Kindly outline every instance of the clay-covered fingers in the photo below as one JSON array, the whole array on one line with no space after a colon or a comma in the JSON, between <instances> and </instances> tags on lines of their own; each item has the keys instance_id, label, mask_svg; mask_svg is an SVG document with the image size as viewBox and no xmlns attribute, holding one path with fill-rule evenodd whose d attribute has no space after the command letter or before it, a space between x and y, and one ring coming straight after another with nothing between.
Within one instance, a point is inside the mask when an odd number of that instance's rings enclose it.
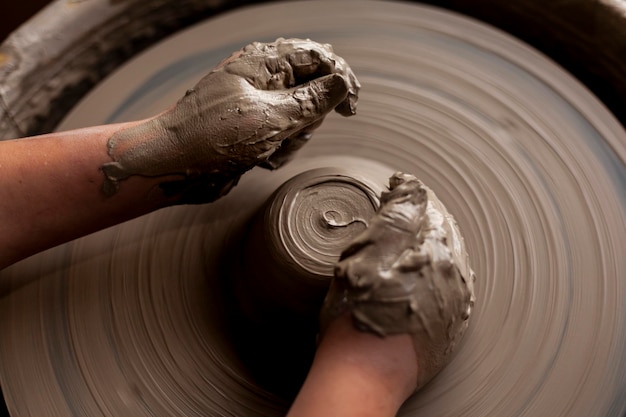
<instances>
[{"instance_id":1,"label":"clay-covered fingers","mask_svg":"<svg viewBox=\"0 0 626 417\"><path fill-rule=\"evenodd\" d=\"M357 328L383 336L404 333L412 335L420 366L418 386L422 386L444 366L466 329L474 301L473 283L475 279L457 224L431 190L411 175L396 173L389 180L389 190L381 195L381 205L375 216L369 220L367 228L342 254L335 268L335 275L320 316L322 330L341 313L349 312Z\"/></svg>"},{"instance_id":2,"label":"clay-covered fingers","mask_svg":"<svg viewBox=\"0 0 626 417\"><path fill-rule=\"evenodd\" d=\"M343 58L335 54L331 45L318 43L307 39L287 39L279 38L275 42L269 43L254 42L246 46L218 66L215 71L223 70L231 74L242 77L251 84L254 88L262 90L276 90L289 89L327 75L336 74L343 76L348 89L348 93L343 101L339 103L336 108L337 112L345 116L355 115L360 84L352 70Z\"/></svg>"},{"instance_id":3,"label":"clay-covered fingers","mask_svg":"<svg viewBox=\"0 0 626 417\"><path fill-rule=\"evenodd\" d=\"M322 76L332 74L340 74L346 79L346 83L348 87L348 94L343 102L336 108L337 112L345 116L355 115L359 91L361 86L353 71L344 59L334 53L333 47L329 44L323 44L312 41L308 39L281 39L276 40L277 50L282 59L287 59L292 70L297 84Z\"/></svg>"},{"instance_id":4,"label":"clay-covered fingers","mask_svg":"<svg viewBox=\"0 0 626 417\"><path fill-rule=\"evenodd\" d=\"M327 114L334 110L345 116L355 115L360 85L352 70L343 58L335 54L331 45L318 43L310 40L280 38L271 43L253 42L221 63L206 79L206 83L216 82L221 85L239 85L239 91L225 92L235 99L254 100L244 106L236 106L240 117L234 151L241 150L241 142L253 143L258 156L255 164L270 169L276 169L288 162L298 150L308 142ZM222 121L232 122L232 114L220 117ZM232 143L232 138L225 136L222 140ZM232 83L233 76L240 83ZM230 154L236 160L236 155Z\"/></svg>"},{"instance_id":5,"label":"clay-covered fingers","mask_svg":"<svg viewBox=\"0 0 626 417\"><path fill-rule=\"evenodd\" d=\"M264 94L272 105L272 110L269 114L269 120L264 127L266 131L265 136L273 148L272 152L266 160L260 163L263 168L277 169L289 161L297 151L305 145L311 138L314 130L322 124L325 116L347 97L348 87L345 78L338 74L331 74L310 81L300 86L284 91L269 91Z\"/></svg>"},{"instance_id":6,"label":"clay-covered fingers","mask_svg":"<svg viewBox=\"0 0 626 417\"><path fill-rule=\"evenodd\" d=\"M360 83L352 71L343 58L337 57L336 63L340 63L340 67L345 68L343 72L347 78L348 88L348 94L345 100L340 103L335 109L336 112L344 116L348 116L355 115L358 102L358 93L361 87Z\"/></svg>"},{"instance_id":7,"label":"clay-covered fingers","mask_svg":"<svg viewBox=\"0 0 626 417\"><path fill-rule=\"evenodd\" d=\"M407 321L402 312L409 310L414 296L414 277L400 273L397 267L398 261L406 257L408 253L419 250L420 244L418 233L426 211L427 201L422 184L415 177L397 173L391 177L389 190L381 195L381 204L375 216L368 220L367 229L361 234L343 251L339 260L335 267L335 277L330 288L335 288L326 299L322 316L322 322L329 320L336 312L350 311L358 327L382 336L392 333L398 333L398 325ZM329 296L341 294L340 298ZM409 332L408 327L404 327L404 332ZM389 314L398 316L393 318Z\"/></svg>"}]
</instances>

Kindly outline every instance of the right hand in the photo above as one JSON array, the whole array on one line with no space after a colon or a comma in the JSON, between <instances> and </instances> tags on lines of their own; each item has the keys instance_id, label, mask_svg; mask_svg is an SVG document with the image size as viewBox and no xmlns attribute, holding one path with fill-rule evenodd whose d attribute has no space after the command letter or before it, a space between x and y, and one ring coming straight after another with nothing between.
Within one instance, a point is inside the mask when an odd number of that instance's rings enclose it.
<instances>
[{"instance_id":1,"label":"right hand","mask_svg":"<svg viewBox=\"0 0 626 417\"><path fill-rule=\"evenodd\" d=\"M469 268L467 252L455 221L435 195L414 176L396 172L390 179L390 190L381 195L381 206L365 231L343 252L335 270L335 275L322 309L321 320L322 331L339 316L349 313L356 327L383 337L394 334L411 334L419 362L418 387L423 385L443 367L466 330L474 301L474 272Z\"/></svg>"}]
</instances>

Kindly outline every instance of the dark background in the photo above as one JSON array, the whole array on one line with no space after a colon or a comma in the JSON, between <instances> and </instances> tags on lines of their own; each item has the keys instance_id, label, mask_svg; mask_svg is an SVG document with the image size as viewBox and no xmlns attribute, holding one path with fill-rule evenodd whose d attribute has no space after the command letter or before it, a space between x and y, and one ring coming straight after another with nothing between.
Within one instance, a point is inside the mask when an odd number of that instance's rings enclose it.
<instances>
[{"instance_id":1,"label":"dark background","mask_svg":"<svg viewBox=\"0 0 626 417\"><path fill-rule=\"evenodd\" d=\"M51 1L49 0L26 0L24 1L11 2L10 7L6 5L2 7L2 22L0 22L0 43L4 41L9 34L43 7Z\"/></svg>"}]
</instances>

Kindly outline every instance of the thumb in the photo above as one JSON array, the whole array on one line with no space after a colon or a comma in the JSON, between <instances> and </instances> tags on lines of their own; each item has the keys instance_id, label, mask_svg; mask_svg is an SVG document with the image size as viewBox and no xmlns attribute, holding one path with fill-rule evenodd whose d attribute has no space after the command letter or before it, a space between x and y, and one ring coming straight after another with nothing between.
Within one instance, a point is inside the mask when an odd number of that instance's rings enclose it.
<instances>
[{"instance_id":1,"label":"thumb","mask_svg":"<svg viewBox=\"0 0 626 417\"><path fill-rule=\"evenodd\" d=\"M303 85L294 88L288 91L299 107L298 114L302 127L309 125L328 114L347 98L348 94L348 87L346 79L341 74L332 74L314 79Z\"/></svg>"},{"instance_id":2,"label":"thumb","mask_svg":"<svg viewBox=\"0 0 626 417\"><path fill-rule=\"evenodd\" d=\"M270 112L270 118L266 120L265 129L257 138L258 141L268 141L270 149L263 154L267 159L259 164L263 167L270 169L276 169L288 162L293 156L311 137L312 131L322 123L325 116L341 103L345 101L348 95L348 86L344 77L338 74L331 74L313 80L292 89L263 92L269 95L268 101L274 103L274 111Z\"/></svg>"}]
</instances>

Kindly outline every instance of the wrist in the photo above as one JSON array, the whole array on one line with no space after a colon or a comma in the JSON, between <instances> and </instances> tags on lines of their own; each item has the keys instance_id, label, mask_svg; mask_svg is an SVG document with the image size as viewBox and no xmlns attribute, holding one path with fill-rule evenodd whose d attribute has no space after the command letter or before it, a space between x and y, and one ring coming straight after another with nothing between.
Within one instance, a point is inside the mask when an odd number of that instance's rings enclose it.
<instances>
[{"instance_id":1,"label":"wrist","mask_svg":"<svg viewBox=\"0 0 626 417\"><path fill-rule=\"evenodd\" d=\"M395 416L401 405L414 392L417 382L418 365L411 337L407 334L382 337L362 332L354 328L349 315L343 315L330 323L320 343L309 375L288 415L303 417L317 415L349 417L354 416L366 417L371 416Z\"/></svg>"}]
</instances>

